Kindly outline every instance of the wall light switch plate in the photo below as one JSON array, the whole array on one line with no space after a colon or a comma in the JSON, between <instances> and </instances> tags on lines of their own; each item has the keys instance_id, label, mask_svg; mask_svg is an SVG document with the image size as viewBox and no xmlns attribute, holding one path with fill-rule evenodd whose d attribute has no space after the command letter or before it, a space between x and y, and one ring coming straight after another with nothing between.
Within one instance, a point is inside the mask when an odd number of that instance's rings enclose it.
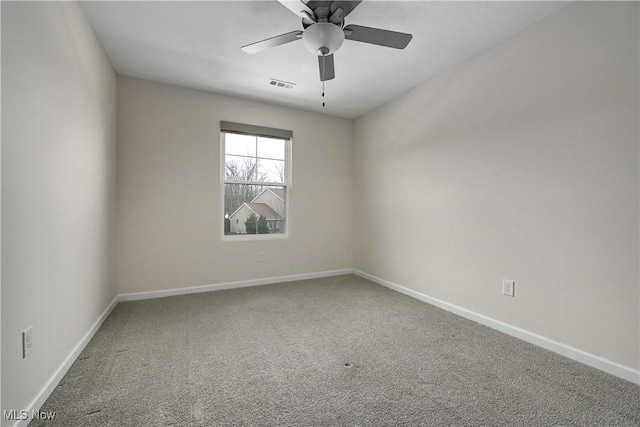
<instances>
[{"instance_id":1,"label":"wall light switch plate","mask_svg":"<svg viewBox=\"0 0 640 427\"><path fill-rule=\"evenodd\" d=\"M511 280L509 280L503 279L502 284L502 294L506 296L513 297L515 296L515 282Z\"/></svg>"},{"instance_id":2,"label":"wall light switch plate","mask_svg":"<svg viewBox=\"0 0 640 427\"><path fill-rule=\"evenodd\" d=\"M22 332L22 342L23 354L23 358L25 358L32 352L33 346L33 326L29 326L26 330Z\"/></svg>"}]
</instances>

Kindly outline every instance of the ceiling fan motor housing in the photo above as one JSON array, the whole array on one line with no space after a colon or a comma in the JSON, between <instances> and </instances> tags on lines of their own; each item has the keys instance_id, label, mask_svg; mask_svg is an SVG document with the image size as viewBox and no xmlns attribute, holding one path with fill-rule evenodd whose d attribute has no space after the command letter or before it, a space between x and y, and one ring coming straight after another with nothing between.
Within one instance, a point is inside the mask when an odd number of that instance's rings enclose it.
<instances>
[{"instance_id":1,"label":"ceiling fan motor housing","mask_svg":"<svg viewBox=\"0 0 640 427\"><path fill-rule=\"evenodd\" d=\"M316 55L329 55L338 50L344 41L345 37L343 30L338 26L332 23L324 22L318 22L306 28L302 36L303 41L308 50L309 50Z\"/></svg>"}]
</instances>

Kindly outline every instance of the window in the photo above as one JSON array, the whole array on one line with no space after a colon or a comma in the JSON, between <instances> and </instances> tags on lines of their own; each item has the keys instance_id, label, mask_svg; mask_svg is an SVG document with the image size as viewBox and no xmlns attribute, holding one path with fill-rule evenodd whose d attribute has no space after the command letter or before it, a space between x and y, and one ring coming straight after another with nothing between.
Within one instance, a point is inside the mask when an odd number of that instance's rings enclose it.
<instances>
[{"instance_id":1,"label":"window","mask_svg":"<svg viewBox=\"0 0 640 427\"><path fill-rule=\"evenodd\" d=\"M221 164L224 224L223 229L223 238L275 238L288 236L288 208L291 167L291 142L292 132L288 131L229 122L221 122Z\"/></svg>"}]
</instances>

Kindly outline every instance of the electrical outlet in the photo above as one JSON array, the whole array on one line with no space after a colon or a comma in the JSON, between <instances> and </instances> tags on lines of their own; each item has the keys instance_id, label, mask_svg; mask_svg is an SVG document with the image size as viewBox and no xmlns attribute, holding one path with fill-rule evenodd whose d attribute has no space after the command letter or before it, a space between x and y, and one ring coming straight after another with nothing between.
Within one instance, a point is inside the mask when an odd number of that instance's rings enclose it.
<instances>
[{"instance_id":1,"label":"electrical outlet","mask_svg":"<svg viewBox=\"0 0 640 427\"><path fill-rule=\"evenodd\" d=\"M262 251L260 252L259 253L259 262L264 262L265 260L265 253L266 252Z\"/></svg>"},{"instance_id":2,"label":"electrical outlet","mask_svg":"<svg viewBox=\"0 0 640 427\"><path fill-rule=\"evenodd\" d=\"M26 330L22 332L22 340L23 354L23 358L25 358L32 352L33 346L33 326L29 326Z\"/></svg>"},{"instance_id":3,"label":"electrical outlet","mask_svg":"<svg viewBox=\"0 0 640 427\"><path fill-rule=\"evenodd\" d=\"M511 280L509 280L503 279L502 284L502 294L506 296L513 297L515 296L515 282Z\"/></svg>"}]
</instances>

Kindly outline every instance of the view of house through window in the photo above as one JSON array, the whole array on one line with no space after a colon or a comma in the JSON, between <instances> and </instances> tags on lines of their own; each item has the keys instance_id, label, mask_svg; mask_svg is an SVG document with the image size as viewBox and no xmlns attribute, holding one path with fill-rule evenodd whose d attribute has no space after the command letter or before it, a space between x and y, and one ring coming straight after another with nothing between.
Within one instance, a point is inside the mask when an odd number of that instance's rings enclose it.
<instances>
[{"instance_id":1,"label":"view of house through window","mask_svg":"<svg viewBox=\"0 0 640 427\"><path fill-rule=\"evenodd\" d=\"M289 180L289 165L288 146L290 139L277 138L228 132L222 131L224 182L224 235L287 234L287 203Z\"/></svg>"}]
</instances>

